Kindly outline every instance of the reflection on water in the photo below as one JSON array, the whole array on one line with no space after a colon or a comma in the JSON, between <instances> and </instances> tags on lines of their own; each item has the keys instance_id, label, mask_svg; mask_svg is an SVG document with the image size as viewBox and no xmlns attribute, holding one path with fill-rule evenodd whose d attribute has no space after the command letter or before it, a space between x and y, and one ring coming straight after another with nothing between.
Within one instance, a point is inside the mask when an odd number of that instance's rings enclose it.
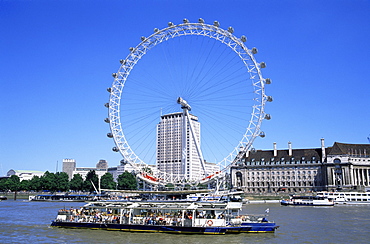
<instances>
[{"instance_id":1,"label":"reflection on water","mask_svg":"<svg viewBox=\"0 0 370 244\"><path fill-rule=\"evenodd\" d=\"M277 204L248 204L242 212L259 214L264 213L266 208L270 209L269 219L275 221L280 227L275 234L241 234L216 236L202 235L188 235L153 233L131 233L114 231L79 229L71 229L51 228L50 224L60 208L79 207L84 203L63 203L35 202L7 200L0 202L0 239L2 243L28 243L32 242L43 243L156 243L160 244L175 243L210 243L214 244L223 243L330 243L367 243L370 236L368 229L370 218L370 205L354 206L347 205L330 207L281 206Z\"/></svg>"}]
</instances>

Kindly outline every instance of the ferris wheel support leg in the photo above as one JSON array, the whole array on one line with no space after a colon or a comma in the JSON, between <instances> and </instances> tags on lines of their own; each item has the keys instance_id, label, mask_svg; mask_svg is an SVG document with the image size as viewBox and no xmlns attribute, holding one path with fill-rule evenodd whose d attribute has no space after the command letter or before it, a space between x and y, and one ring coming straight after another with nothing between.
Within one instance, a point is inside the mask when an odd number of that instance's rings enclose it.
<instances>
[{"instance_id":1,"label":"ferris wheel support leg","mask_svg":"<svg viewBox=\"0 0 370 244\"><path fill-rule=\"evenodd\" d=\"M193 125L192 125L188 111L187 109L186 112L184 108L184 112L185 114L187 119L187 123L189 124L192 135L196 148L200 161L204 175L207 176L207 174L203 157L200 147L200 146L196 139L196 134L195 136Z\"/></svg>"}]
</instances>

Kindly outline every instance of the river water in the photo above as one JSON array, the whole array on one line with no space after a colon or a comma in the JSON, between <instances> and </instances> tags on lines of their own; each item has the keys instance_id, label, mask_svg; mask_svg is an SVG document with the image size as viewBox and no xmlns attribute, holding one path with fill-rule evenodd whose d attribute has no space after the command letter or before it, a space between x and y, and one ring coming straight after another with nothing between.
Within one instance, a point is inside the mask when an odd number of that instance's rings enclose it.
<instances>
[{"instance_id":1,"label":"river water","mask_svg":"<svg viewBox=\"0 0 370 244\"><path fill-rule=\"evenodd\" d=\"M66 229L49 227L59 208L78 208L85 203L41 202L31 202L23 200L8 200L0 202L0 243L7 243L156 243L160 244L175 243L203 243L221 244L230 243L370 243L370 205L339 205L332 207L307 207L281 206L277 203L271 204L249 204L244 207L243 212L254 214L264 213L265 209L270 208L269 220L274 220L280 227L273 233L222 235L190 235L155 233L133 233L114 231L79 229Z\"/></svg>"}]
</instances>

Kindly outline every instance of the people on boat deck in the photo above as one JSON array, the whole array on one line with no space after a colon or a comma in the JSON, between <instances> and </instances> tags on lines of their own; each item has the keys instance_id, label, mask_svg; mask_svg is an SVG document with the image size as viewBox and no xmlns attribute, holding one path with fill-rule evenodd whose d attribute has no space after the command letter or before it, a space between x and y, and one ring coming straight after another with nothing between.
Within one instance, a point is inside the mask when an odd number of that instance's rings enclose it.
<instances>
[{"instance_id":1,"label":"people on boat deck","mask_svg":"<svg viewBox=\"0 0 370 244\"><path fill-rule=\"evenodd\" d=\"M157 225L172 225L176 226L181 225L184 221L193 220L193 211L186 211L183 216L182 211L178 211L169 213L163 213L160 211L153 212L149 210L142 215L131 216L127 213L122 213L122 222L121 221L121 215L118 210L108 209L104 211L100 209L89 209L82 207L79 210L72 207L69 209L64 209L60 210L66 217L63 221L81 222L104 223L123 223L127 224L130 223L134 224ZM216 217L214 211L195 211L194 213L197 219L215 219ZM217 219L223 219L225 218L224 214L217 215ZM184 215L184 220L182 219Z\"/></svg>"}]
</instances>

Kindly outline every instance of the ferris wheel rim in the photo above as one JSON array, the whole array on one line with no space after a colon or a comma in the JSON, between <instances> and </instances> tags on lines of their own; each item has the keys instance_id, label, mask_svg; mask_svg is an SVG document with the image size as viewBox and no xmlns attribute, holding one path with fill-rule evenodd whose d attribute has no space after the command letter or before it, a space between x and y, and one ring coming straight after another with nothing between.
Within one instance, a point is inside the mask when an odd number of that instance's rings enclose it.
<instances>
[{"instance_id":1,"label":"ferris wheel rim","mask_svg":"<svg viewBox=\"0 0 370 244\"><path fill-rule=\"evenodd\" d=\"M209 37L218 41L226 45L230 48L237 54L248 70L251 79L258 78L252 82L254 90L258 98L253 106L248 126L240 141L233 151L217 164L222 165L221 171L227 170L238 157L249 150L256 137L261 133L260 128L265 115L264 107L269 98L264 92L265 80L262 76L261 69L264 63L257 63L253 54L255 54L253 49L248 49L243 43L247 40L243 35L240 39L233 35L233 30L230 26L227 30L220 28L218 22L215 21L213 25L207 24L201 19L196 23L190 23L185 19L183 23L176 25L170 22L167 27L160 30L155 29L153 34L147 37L142 37L140 42L135 48L130 48L130 52L125 59L120 61L121 65L117 73L113 73L114 80L111 88L109 88L110 96L109 103L107 104L110 128L111 132L109 137L113 138L116 146L112 150L120 152L125 161L129 163L141 176L143 175L142 168L148 166L132 149L123 132L120 113L120 102L123 89L131 71L143 56L152 48L161 43L177 37L189 35ZM251 66L247 61L251 61L254 65ZM206 178L199 181L206 181Z\"/></svg>"}]
</instances>

